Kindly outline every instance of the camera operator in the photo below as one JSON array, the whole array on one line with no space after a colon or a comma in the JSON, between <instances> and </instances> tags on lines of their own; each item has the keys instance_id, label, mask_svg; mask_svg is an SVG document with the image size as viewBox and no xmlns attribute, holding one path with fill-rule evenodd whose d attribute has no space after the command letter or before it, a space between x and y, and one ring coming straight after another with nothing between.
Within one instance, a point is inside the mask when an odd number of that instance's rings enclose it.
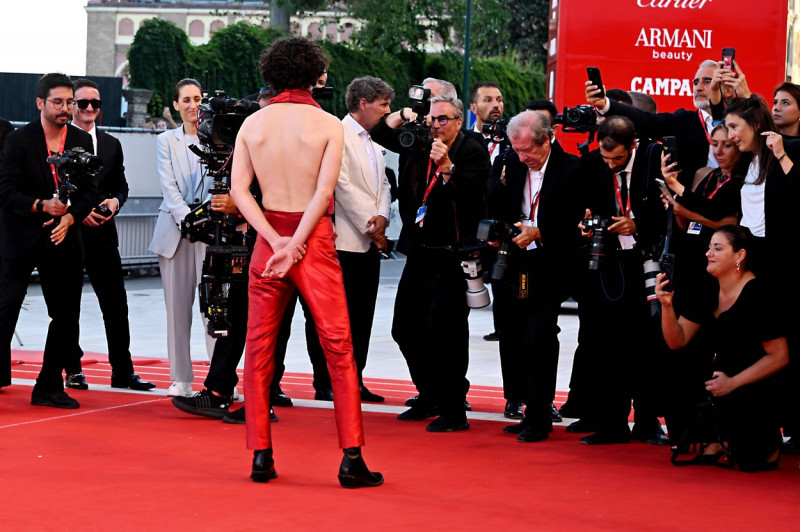
<instances>
[{"instance_id":1,"label":"camera operator","mask_svg":"<svg viewBox=\"0 0 800 532\"><path fill-rule=\"evenodd\" d=\"M497 122L502 120L504 107L502 94L495 82L491 81L484 81L479 83L474 87L470 97L470 110L476 115L476 119L473 130L482 134L486 142L492 164L497 156L505 151L509 144L505 133L505 124ZM485 127L492 128L492 132L488 133L484 131Z\"/></svg>"},{"instance_id":2,"label":"camera operator","mask_svg":"<svg viewBox=\"0 0 800 532\"><path fill-rule=\"evenodd\" d=\"M401 168L398 186L399 207L403 224L397 249L408 256L398 287L392 334L407 362L412 379L420 395L410 409L398 416L399 420L422 420L439 414L439 418L427 426L428 431L439 432L469 429L465 409L466 389L465 385L468 362L468 309L465 293L467 287L457 246L474 241L478 223L484 211L483 201L490 164L486 145L462 132L463 108L461 101L441 95L430 100L430 142L421 149L402 148L394 129L403 124L405 110L385 116L370 132L374 140L388 149L405 155L405 163Z\"/></svg>"},{"instance_id":3,"label":"camera operator","mask_svg":"<svg viewBox=\"0 0 800 532\"><path fill-rule=\"evenodd\" d=\"M660 175L661 145L637 142L634 124L626 117L611 117L602 122L598 130L599 149L584 157L586 176L584 188L585 220L579 224L584 236L592 238L587 269L584 265L579 295L580 344L573 367L573 382L580 378L578 390L586 395L579 403L583 406L580 420L570 426L570 432L595 432L580 439L583 444L626 443L631 437L627 422L633 394L638 397L634 437L655 444L667 444L656 417L655 406L658 387L652 385L656 372L649 366L663 360L666 349L656 319L651 316L645 284L644 264L657 258L666 230L666 218L656 180ZM646 376L648 384L636 386Z\"/></svg>"},{"instance_id":4,"label":"camera operator","mask_svg":"<svg viewBox=\"0 0 800 532\"><path fill-rule=\"evenodd\" d=\"M173 381L166 393L171 396L192 396L191 384L194 378L190 350L191 327L193 312L192 308L202 271L207 245L201 241L193 242L181 236L180 225L186 215L207 198L212 180L206 176L206 169L200 164L199 157L188 148L192 144L199 145L198 130L198 112L202 99L201 85L194 79L187 78L178 82L175 88L173 106L180 114L183 123L182 127L161 133L157 138L159 175L164 199L159 208L159 213L149 250L158 255L167 312L167 334L170 377ZM214 339L208 335L204 335L208 355L211 360L214 347ZM228 195L215 197L213 207L219 207L224 203L233 203Z\"/></svg>"},{"instance_id":5,"label":"camera operator","mask_svg":"<svg viewBox=\"0 0 800 532\"><path fill-rule=\"evenodd\" d=\"M130 388L136 390L149 390L156 387L154 383L142 381L135 372L131 359L127 296L124 283L117 231L114 218L128 198L128 185L125 174L122 147L116 138L96 128L96 121L100 114L101 99L97 84L89 79L79 79L74 82L76 103L72 113L72 124L89 133L96 149L91 150L103 159L103 167L96 177L100 202L80 224L84 256L84 266L98 300L102 314L107 338L109 362L112 368L111 386L117 388ZM67 366L66 388L87 389L88 385L81 370L80 358Z\"/></svg>"},{"instance_id":6,"label":"camera operator","mask_svg":"<svg viewBox=\"0 0 800 532\"><path fill-rule=\"evenodd\" d=\"M502 316L501 344L509 344L505 352L517 356L509 365L521 374L522 398L527 407L522 422L503 428L504 432L516 434L519 442L535 442L547 439L552 429L552 405L555 392L559 351L558 320L560 306L570 293L569 285L575 268L579 234L574 224L580 217L580 211L575 202L581 171L580 160L553 143L551 123L545 114L535 111L525 111L510 119L508 133L513 151L508 153L504 168L494 165L489 188L489 213L517 229L520 233L513 238L504 282L510 287L511 299Z\"/></svg>"},{"instance_id":7,"label":"camera operator","mask_svg":"<svg viewBox=\"0 0 800 532\"><path fill-rule=\"evenodd\" d=\"M44 298L51 321L46 340L42 367L32 392L31 404L60 408L78 408L80 404L63 391L62 371L68 362L80 356L79 337L80 302L83 276L80 245L73 225L86 217L96 203L97 189L92 175L76 172L71 176L77 189L62 201L57 194L62 183L61 167L47 161L50 156L57 156L75 147L92 152L92 139L88 133L67 125L75 102L72 81L65 74L51 73L43 76L38 82L36 104L40 112L40 118L7 135L0 171L0 299L0 387L11 385L11 342L32 271L37 268Z\"/></svg>"}]
</instances>

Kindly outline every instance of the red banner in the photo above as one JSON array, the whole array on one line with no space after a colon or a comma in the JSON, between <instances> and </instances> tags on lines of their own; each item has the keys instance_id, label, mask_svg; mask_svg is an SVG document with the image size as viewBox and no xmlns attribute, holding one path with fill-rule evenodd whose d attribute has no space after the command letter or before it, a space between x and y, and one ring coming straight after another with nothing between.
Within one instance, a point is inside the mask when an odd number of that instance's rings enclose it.
<instances>
[{"instance_id":1,"label":"red banner","mask_svg":"<svg viewBox=\"0 0 800 532\"><path fill-rule=\"evenodd\" d=\"M707 59L720 61L723 47L736 48L736 61L744 72L749 88L771 102L774 88L785 79L787 20L788 9L786 0L619 0L551 0L550 27L550 46L548 64L548 97L553 99L559 109L586 103L584 92L587 65L599 67L605 87L646 92L656 100L659 112L670 112L682 107L692 109L693 78L701 62ZM565 135L564 146L572 151L573 139L580 140L580 135Z\"/></svg>"}]
</instances>

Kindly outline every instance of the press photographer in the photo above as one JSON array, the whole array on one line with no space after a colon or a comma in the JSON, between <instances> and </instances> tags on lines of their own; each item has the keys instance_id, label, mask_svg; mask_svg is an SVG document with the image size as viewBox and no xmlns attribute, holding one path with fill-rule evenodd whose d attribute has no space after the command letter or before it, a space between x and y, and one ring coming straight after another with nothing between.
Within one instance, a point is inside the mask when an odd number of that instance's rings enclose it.
<instances>
[{"instance_id":1,"label":"press photographer","mask_svg":"<svg viewBox=\"0 0 800 532\"><path fill-rule=\"evenodd\" d=\"M80 351L79 342L80 301L83 276L80 246L73 225L76 220L83 220L97 203L97 188L89 172L72 175L71 180L76 187L67 205L54 196L63 177L56 166L47 162L49 156L58 156L78 147L89 153L93 152L91 136L80 129L67 126L75 101L72 81L65 74L51 73L43 76L37 84L36 104L41 114L38 119L8 134L0 167L0 309L0 388L11 384L11 342L32 271L37 269L51 322L48 328L42 367L32 392L31 403L35 405L70 409L79 407L79 403L63 391L62 373L68 360Z\"/></svg>"},{"instance_id":2,"label":"press photographer","mask_svg":"<svg viewBox=\"0 0 800 532\"><path fill-rule=\"evenodd\" d=\"M410 409L398 416L402 420L422 420L439 414L439 418L428 425L427 430L435 432L469 429L464 404L468 387L466 379L468 360L467 286L458 247L476 243L475 234L482 215L485 186L490 167L487 149L480 140L465 136L461 129L463 121L463 107L460 101L449 97L440 96L430 99L430 141L417 136L420 144L429 144L423 149L402 146L396 130L409 120L421 125L420 115L407 108L385 116L371 131L372 138L381 145L404 156L398 181L399 208L403 224L397 248L408 257L398 288L392 333L407 362L412 379L419 392L419 398Z\"/></svg>"},{"instance_id":3,"label":"press photographer","mask_svg":"<svg viewBox=\"0 0 800 532\"><path fill-rule=\"evenodd\" d=\"M581 283L579 297L580 339L573 366L569 401L573 414L576 410L581 420L570 426L569 432L594 432L580 440L585 444L625 443L631 436L627 423L633 396L636 407L633 437L654 444L667 444L656 415L659 390L653 379L655 363L663 360L658 354L667 352L655 318L651 317L645 283L645 262L658 258L666 232L666 218L656 180L660 175L660 145L637 141L633 123L625 117L610 117L598 127L599 149L584 157L586 179L581 191L585 218L578 224L586 240L585 255L579 262ZM614 338L613 348L609 348L609 337ZM646 378L647 386L636 386Z\"/></svg>"},{"instance_id":4,"label":"press photographer","mask_svg":"<svg viewBox=\"0 0 800 532\"><path fill-rule=\"evenodd\" d=\"M546 439L552 430L553 408L559 350L558 317L561 303L568 297L576 261L579 234L574 223L580 218L579 209L575 203L581 171L580 160L555 144L550 120L545 114L534 111L525 111L510 119L507 131L513 151L508 153L503 164L494 164L489 186L489 215L507 225L500 231L494 231L498 244L502 246L502 236L509 239L512 226L517 232L508 248L508 268L504 281L493 283L493 291L508 291L509 304L503 305L503 315L498 317L504 325L500 331L501 352L510 354L501 360L506 397L520 398L527 406L522 423L505 427L503 431L515 434L520 442L534 442ZM519 406L506 404L506 410Z\"/></svg>"}]
</instances>

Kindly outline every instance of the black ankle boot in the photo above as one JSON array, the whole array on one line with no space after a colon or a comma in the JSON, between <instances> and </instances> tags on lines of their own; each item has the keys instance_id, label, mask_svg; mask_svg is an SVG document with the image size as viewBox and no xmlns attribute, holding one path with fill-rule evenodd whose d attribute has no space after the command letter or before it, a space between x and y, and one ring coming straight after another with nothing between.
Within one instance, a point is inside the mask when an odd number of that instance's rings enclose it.
<instances>
[{"instance_id":1,"label":"black ankle boot","mask_svg":"<svg viewBox=\"0 0 800 532\"><path fill-rule=\"evenodd\" d=\"M341 486L345 488L372 487L380 486L384 481L382 473L370 472L365 463L359 447L344 449L344 456L340 468L338 476Z\"/></svg>"},{"instance_id":2,"label":"black ankle boot","mask_svg":"<svg viewBox=\"0 0 800 532\"><path fill-rule=\"evenodd\" d=\"M274 466L273 453L273 449L269 448L267 449L254 451L254 456L252 466L251 479L255 482L266 482L277 477L277 474Z\"/></svg>"}]
</instances>

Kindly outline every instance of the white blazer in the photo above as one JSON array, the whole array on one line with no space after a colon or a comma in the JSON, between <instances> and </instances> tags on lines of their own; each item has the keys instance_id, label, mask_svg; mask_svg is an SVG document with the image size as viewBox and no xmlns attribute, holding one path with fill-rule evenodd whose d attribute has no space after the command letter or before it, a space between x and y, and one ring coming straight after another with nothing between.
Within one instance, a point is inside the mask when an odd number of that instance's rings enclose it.
<instances>
[{"instance_id":1,"label":"white blazer","mask_svg":"<svg viewBox=\"0 0 800 532\"><path fill-rule=\"evenodd\" d=\"M190 163L183 126L160 134L157 138L157 164L163 197L149 250L167 258L173 258L181 238L180 223L191 210L189 205L206 201L212 178L206 177L193 187Z\"/></svg>"},{"instance_id":2,"label":"white blazer","mask_svg":"<svg viewBox=\"0 0 800 532\"><path fill-rule=\"evenodd\" d=\"M353 252L365 252L369 250L371 240L367 233L367 223L374 215L383 215L389 221L391 199L389 183L385 173L385 159L382 146L370 140L376 159L379 179L377 188L371 164L361 140L356 131L354 120L349 114L342 119L344 134L344 144L342 164L335 192L335 225L338 236L334 244L337 250Z\"/></svg>"}]
</instances>

